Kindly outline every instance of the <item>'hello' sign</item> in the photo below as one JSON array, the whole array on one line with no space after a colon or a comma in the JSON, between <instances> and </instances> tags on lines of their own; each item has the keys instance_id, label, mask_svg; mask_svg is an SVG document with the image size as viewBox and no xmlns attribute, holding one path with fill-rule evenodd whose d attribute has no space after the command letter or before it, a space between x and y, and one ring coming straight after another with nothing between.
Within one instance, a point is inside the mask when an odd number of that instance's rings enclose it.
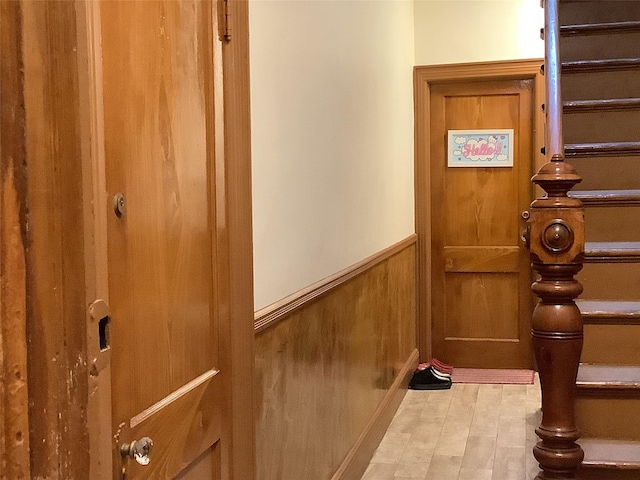
<instances>
[{"instance_id":1,"label":"'hello' sign","mask_svg":"<svg viewBox=\"0 0 640 480\"><path fill-rule=\"evenodd\" d=\"M513 140L514 133L513 129L498 129L494 130L448 130L448 167L513 167Z\"/></svg>"}]
</instances>

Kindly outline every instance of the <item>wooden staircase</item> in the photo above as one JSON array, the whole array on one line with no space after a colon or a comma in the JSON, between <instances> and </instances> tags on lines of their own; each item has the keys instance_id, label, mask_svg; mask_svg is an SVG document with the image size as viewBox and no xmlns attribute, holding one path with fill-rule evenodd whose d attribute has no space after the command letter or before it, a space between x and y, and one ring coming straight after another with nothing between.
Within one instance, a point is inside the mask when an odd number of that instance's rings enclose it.
<instances>
[{"instance_id":1,"label":"wooden staircase","mask_svg":"<svg viewBox=\"0 0 640 480\"><path fill-rule=\"evenodd\" d=\"M577 379L576 422L582 436L578 441L585 454L579 474L581 479L640 479L640 1L560 1L559 8L561 79L565 157L584 180L568 196L582 200L585 210L584 268L577 278L585 289L577 304L582 314L584 325L584 345Z\"/></svg>"}]
</instances>

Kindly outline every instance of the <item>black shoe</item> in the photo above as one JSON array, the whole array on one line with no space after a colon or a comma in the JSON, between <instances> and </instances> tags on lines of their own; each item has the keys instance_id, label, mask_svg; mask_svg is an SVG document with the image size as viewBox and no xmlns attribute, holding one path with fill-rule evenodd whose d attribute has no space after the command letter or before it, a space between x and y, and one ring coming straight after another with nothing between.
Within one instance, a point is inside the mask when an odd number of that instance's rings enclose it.
<instances>
[{"instance_id":1,"label":"black shoe","mask_svg":"<svg viewBox=\"0 0 640 480\"><path fill-rule=\"evenodd\" d=\"M441 375L436 376L433 371L433 367L430 367L423 370L416 370L409 384L409 389L422 390L439 390L450 389L452 383L450 379L441 378Z\"/></svg>"}]
</instances>

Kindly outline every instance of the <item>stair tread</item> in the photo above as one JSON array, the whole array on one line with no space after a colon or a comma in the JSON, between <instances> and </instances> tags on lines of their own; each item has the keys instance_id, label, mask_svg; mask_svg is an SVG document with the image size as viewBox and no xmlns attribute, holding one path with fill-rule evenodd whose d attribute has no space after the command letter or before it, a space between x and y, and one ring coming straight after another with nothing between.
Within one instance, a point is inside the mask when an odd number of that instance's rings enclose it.
<instances>
[{"instance_id":1,"label":"stair tread","mask_svg":"<svg viewBox=\"0 0 640 480\"><path fill-rule=\"evenodd\" d=\"M577 300L576 303L584 317L600 317L604 318L613 317L630 317L640 319L640 301L590 300Z\"/></svg>"},{"instance_id":2,"label":"stair tread","mask_svg":"<svg viewBox=\"0 0 640 480\"><path fill-rule=\"evenodd\" d=\"M561 36L578 35L601 34L631 32L640 30L640 21L622 21L618 22L608 22L584 24L564 25L560 26L560 32Z\"/></svg>"},{"instance_id":3,"label":"stair tread","mask_svg":"<svg viewBox=\"0 0 640 480\"><path fill-rule=\"evenodd\" d=\"M615 98L605 99L579 100L567 101L563 102L563 109L564 113L576 113L584 111L620 110L627 109L636 109L640 108L640 98L634 98Z\"/></svg>"},{"instance_id":4,"label":"stair tread","mask_svg":"<svg viewBox=\"0 0 640 480\"><path fill-rule=\"evenodd\" d=\"M581 364L579 368L576 383L578 387L586 388L609 389L619 389L632 390L640 389L640 366L597 365L593 364Z\"/></svg>"},{"instance_id":5,"label":"stair tread","mask_svg":"<svg viewBox=\"0 0 640 480\"><path fill-rule=\"evenodd\" d=\"M591 143L569 144L565 144L565 156L587 157L588 156L608 156L640 154L640 142L604 142L600 143Z\"/></svg>"},{"instance_id":6,"label":"stair tread","mask_svg":"<svg viewBox=\"0 0 640 480\"><path fill-rule=\"evenodd\" d=\"M626 257L624 258L631 257L640 256L640 242L585 242L585 258L604 257L612 258Z\"/></svg>"},{"instance_id":7,"label":"stair tread","mask_svg":"<svg viewBox=\"0 0 640 480\"><path fill-rule=\"evenodd\" d=\"M631 189L627 190L578 190L570 191L569 196L580 199L586 204L606 204L611 203L615 204L620 203L640 203L640 189Z\"/></svg>"},{"instance_id":8,"label":"stair tread","mask_svg":"<svg viewBox=\"0 0 640 480\"><path fill-rule=\"evenodd\" d=\"M609 439L587 438L577 440L585 454L583 466L590 467L625 469L640 469L640 442L636 441L626 441Z\"/></svg>"},{"instance_id":9,"label":"stair tread","mask_svg":"<svg viewBox=\"0 0 640 480\"><path fill-rule=\"evenodd\" d=\"M562 73L573 73L595 71L599 71L636 68L640 67L640 58L633 57L633 58L600 59L570 61L562 62Z\"/></svg>"}]
</instances>

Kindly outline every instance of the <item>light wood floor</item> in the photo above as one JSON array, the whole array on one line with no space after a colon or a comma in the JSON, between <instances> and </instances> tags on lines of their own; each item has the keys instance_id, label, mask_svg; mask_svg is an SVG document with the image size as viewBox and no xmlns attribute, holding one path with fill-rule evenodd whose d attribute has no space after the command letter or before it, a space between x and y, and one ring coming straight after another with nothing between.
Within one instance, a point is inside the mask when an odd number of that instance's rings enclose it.
<instances>
[{"instance_id":1,"label":"light wood floor","mask_svg":"<svg viewBox=\"0 0 640 480\"><path fill-rule=\"evenodd\" d=\"M536 375L536 383L532 385L488 385L454 384L450 391L419 391L409 390L373 458L362 480L394 480L411 479L434 480L533 480L538 472L537 464L531 453L536 440L534 429L540 424L540 388Z\"/></svg>"}]
</instances>

